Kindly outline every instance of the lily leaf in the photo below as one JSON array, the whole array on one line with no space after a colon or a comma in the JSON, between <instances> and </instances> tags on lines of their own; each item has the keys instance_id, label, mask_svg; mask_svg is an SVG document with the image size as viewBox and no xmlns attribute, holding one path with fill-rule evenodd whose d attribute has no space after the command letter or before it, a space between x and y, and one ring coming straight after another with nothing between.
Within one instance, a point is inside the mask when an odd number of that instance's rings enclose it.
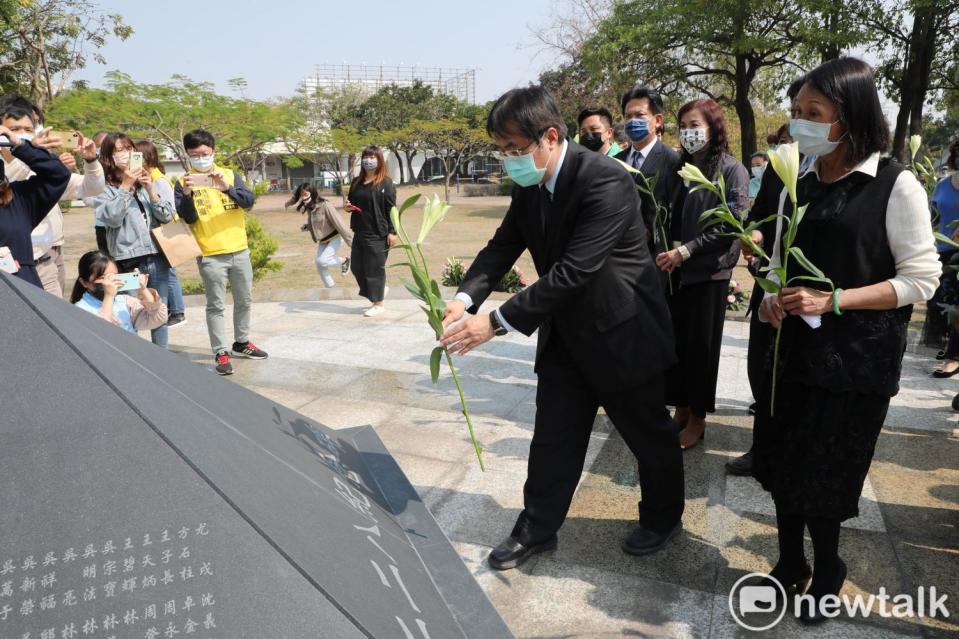
<instances>
[{"instance_id":1,"label":"lily leaf","mask_svg":"<svg viewBox=\"0 0 959 639\"><path fill-rule=\"evenodd\" d=\"M796 260L805 270L817 278L827 278L824 272L816 266L807 258L799 247L790 247L789 252L790 256Z\"/></svg>"},{"instance_id":2,"label":"lily leaf","mask_svg":"<svg viewBox=\"0 0 959 639\"><path fill-rule=\"evenodd\" d=\"M441 359L445 348L439 345L432 350L430 358L430 368L432 381L434 385L437 383L439 376Z\"/></svg>"},{"instance_id":3,"label":"lily leaf","mask_svg":"<svg viewBox=\"0 0 959 639\"><path fill-rule=\"evenodd\" d=\"M778 294L780 290L780 286L771 280L764 278L759 277L754 279L764 291L768 293L773 295Z\"/></svg>"}]
</instances>

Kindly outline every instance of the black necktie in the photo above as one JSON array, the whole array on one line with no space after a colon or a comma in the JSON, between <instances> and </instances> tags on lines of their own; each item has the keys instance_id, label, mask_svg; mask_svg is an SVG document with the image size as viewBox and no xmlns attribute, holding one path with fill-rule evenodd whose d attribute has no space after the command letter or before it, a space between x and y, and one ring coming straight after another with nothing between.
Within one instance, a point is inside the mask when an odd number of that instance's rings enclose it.
<instances>
[{"instance_id":1,"label":"black necktie","mask_svg":"<svg viewBox=\"0 0 959 639\"><path fill-rule=\"evenodd\" d=\"M545 186L540 186L540 192L539 203L541 220L541 224L544 235L547 233L549 215L551 208L551 194Z\"/></svg>"}]
</instances>

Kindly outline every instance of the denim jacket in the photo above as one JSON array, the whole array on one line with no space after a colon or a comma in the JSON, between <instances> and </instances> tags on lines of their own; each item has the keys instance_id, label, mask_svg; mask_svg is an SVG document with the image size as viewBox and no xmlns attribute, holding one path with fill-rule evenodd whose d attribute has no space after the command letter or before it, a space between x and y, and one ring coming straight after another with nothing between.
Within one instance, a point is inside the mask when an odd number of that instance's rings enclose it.
<instances>
[{"instance_id":1,"label":"denim jacket","mask_svg":"<svg viewBox=\"0 0 959 639\"><path fill-rule=\"evenodd\" d=\"M86 200L87 204L95 209L95 219L106 227L107 242L111 256L116 260L126 260L158 253L150 233L150 229L171 221L173 217L173 208L171 203L162 198L152 203L147 192L142 186L137 189L136 197L128 190L107 184L103 192L97 196Z\"/></svg>"}]
</instances>

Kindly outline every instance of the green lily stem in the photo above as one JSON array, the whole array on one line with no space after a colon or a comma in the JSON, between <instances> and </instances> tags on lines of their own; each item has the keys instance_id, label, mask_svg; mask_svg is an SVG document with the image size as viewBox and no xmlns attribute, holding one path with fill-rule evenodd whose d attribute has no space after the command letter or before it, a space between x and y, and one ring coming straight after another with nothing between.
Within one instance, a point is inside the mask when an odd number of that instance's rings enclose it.
<instances>
[{"instance_id":1,"label":"green lily stem","mask_svg":"<svg viewBox=\"0 0 959 639\"><path fill-rule=\"evenodd\" d=\"M445 347L443 350L456 387L458 392L462 408L462 412L466 420L471 440L480 465L481 471L485 472L485 466L482 457L482 448L476 438L474 428L469 413L468 404L461 386L458 375L451 356Z\"/></svg>"}]
</instances>

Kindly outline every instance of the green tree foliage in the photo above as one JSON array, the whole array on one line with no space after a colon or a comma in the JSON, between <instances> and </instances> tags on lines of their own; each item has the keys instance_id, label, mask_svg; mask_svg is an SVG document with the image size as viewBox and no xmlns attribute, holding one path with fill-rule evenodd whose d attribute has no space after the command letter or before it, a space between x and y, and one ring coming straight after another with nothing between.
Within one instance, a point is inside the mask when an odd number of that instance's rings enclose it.
<instances>
[{"instance_id":1,"label":"green tree foliage","mask_svg":"<svg viewBox=\"0 0 959 639\"><path fill-rule=\"evenodd\" d=\"M423 150L430 152L443 163L445 177L444 184L445 200L449 202L449 190L451 179L473 157L491 149L491 142L484 128L486 107L471 107L464 116L434 120L415 120L411 126L411 135L418 140Z\"/></svg>"},{"instance_id":2,"label":"green tree foliage","mask_svg":"<svg viewBox=\"0 0 959 639\"><path fill-rule=\"evenodd\" d=\"M260 220L250 215L246 215L246 230L254 281L257 281L267 274L282 269L283 263L272 259L278 248L278 241L266 231Z\"/></svg>"},{"instance_id":3,"label":"green tree foliage","mask_svg":"<svg viewBox=\"0 0 959 639\"><path fill-rule=\"evenodd\" d=\"M1 0L0 8L0 89L4 93L20 93L28 96L42 108L66 87L73 74L86 66L91 60L104 65L105 60L99 51L111 37L125 41L134 31L119 14L102 12L91 0Z\"/></svg>"}]
</instances>

